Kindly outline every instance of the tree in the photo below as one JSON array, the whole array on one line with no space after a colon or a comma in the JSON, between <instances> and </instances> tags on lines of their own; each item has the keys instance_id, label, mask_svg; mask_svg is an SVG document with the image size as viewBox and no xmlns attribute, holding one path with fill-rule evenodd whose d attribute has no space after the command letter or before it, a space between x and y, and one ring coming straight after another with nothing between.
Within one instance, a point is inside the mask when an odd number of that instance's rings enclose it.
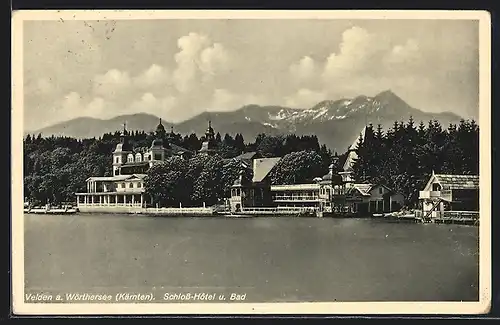
<instances>
[{"instance_id":1,"label":"tree","mask_svg":"<svg viewBox=\"0 0 500 325\"><path fill-rule=\"evenodd\" d=\"M282 136L262 136L259 140L257 147L257 151L264 157L277 157L282 155L283 149L283 144L284 140Z\"/></svg>"},{"instance_id":2,"label":"tree","mask_svg":"<svg viewBox=\"0 0 500 325\"><path fill-rule=\"evenodd\" d=\"M185 160L176 156L167 158L165 161L152 166L148 171L144 184L145 186L145 192L152 198L154 203L163 206L176 206L180 203L189 203L189 189L185 187L186 181L186 173L189 166Z\"/></svg>"},{"instance_id":3,"label":"tree","mask_svg":"<svg viewBox=\"0 0 500 325\"><path fill-rule=\"evenodd\" d=\"M313 151L301 151L299 152L293 152L286 155L276 164L269 174L270 179L272 184L294 184L310 182L316 177L326 174L328 171L326 170L319 154Z\"/></svg>"},{"instance_id":4,"label":"tree","mask_svg":"<svg viewBox=\"0 0 500 325\"><path fill-rule=\"evenodd\" d=\"M193 190L191 196L191 201L198 206L204 203L210 205L216 204L218 200L223 192L223 185L221 181L222 177L222 172L223 162L221 156L216 155L208 157L202 167L200 174L193 184Z\"/></svg>"}]
</instances>

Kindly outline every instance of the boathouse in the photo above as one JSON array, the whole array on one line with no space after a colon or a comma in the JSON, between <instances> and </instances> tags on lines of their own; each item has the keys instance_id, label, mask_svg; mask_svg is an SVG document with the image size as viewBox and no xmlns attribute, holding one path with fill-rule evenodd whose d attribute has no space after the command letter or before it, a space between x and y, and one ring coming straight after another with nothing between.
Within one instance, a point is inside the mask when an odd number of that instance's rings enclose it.
<instances>
[{"instance_id":1,"label":"boathouse","mask_svg":"<svg viewBox=\"0 0 500 325\"><path fill-rule=\"evenodd\" d=\"M280 161L281 157L275 157L271 158L260 158L252 159L252 164L250 167L245 160L241 160L242 164L239 176L231 187L231 196L229 200L230 212L241 212L246 207L250 208L261 207L272 207L273 205L271 195L269 174L276 164Z\"/></svg>"},{"instance_id":2,"label":"boathouse","mask_svg":"<svg viewBox=\"0 0 500 325\"><path fill-rule=\"evenodd\" d=\"M362 200L357 201L353 209L354 212L360 215L372 215L376 213L386 213L400 210L404 203L404 196L396 191L382 184L353 184L351 193L355 191L354 197L360 197Z\"/></svg>"},{"instance_id":3,"label":"boathouse","mask_svg":"<svg viewBox=\"0 0 500 325\"><path fill-rule=\"evenodd\" d=\"M435 174L433 171L428 181L423 189L419 192L420 208L423 218L438 219L448 215L457 214L478 215L479 207L479 175L463 175Z\"/></svg>"}]
</instances>

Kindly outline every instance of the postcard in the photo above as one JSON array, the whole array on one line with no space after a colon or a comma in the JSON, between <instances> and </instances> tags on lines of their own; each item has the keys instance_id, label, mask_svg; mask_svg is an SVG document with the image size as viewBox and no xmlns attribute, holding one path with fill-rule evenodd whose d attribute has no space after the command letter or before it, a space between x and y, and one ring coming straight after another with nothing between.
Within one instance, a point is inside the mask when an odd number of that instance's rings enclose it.
<instances>
[{"instance_id":1,"label":"postcard","mask_svg":"<svg viewBox=\"0 0 500 325\"><path fill-rule=\"evenodd\" d=\"M109 10L46 10L12 12L12 254L13 314L22 315L208 314L213 315L302 314L479 314L488 312L491 301L491 170L490 115L491 25L488 11L409 11Z\"/></svg>"}]
</instances>

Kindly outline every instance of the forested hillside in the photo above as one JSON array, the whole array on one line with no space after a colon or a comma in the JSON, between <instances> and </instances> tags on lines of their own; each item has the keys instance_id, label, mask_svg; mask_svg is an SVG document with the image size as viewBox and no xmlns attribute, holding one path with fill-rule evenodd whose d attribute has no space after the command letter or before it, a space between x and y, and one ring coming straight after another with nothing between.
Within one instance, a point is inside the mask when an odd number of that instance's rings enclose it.
<instances>
[{"instance_id":1,"label":"forested hillside","mask_svg":"<svg viewBox=\"0 0 500 325\"><path fill-rule=\"evenodd\" d=\"M479 175L479 128L474 120L461 120L459 124L451 124L445 129L438 121L429 121L426 126L423 122L416 126L411 118L407 123L399 122L394 122L393 127L385 131L379 126L375 129L371 124L367 128L364 142L361 137L358 146L358 158L354 165L355 176L358 180L371 183L383 183L401 192L407 199L408 203L413 204L418 200L418 191L422 189L432 172L447 174L470 174Z\"/></svg>"}]
</instances>

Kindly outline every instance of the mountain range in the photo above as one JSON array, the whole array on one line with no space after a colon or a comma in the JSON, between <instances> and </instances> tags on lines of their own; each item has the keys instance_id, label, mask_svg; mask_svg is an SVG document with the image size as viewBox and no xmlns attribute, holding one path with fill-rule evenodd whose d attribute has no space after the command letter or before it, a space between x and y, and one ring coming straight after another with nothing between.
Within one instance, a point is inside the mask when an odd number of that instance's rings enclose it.
<instances>
[{"instance_id":1,"label":"mountain range","mask_svg":"<svg viewBox=\"0 0 500 325\"><path fill-rule=\"evenodd\" d=\"M450 123L458 123L462 117L450 112L436 113L424 112L409 105L392 91L387 90L373 97L361 96L349 99L325 100L308 109L296 109L278 106L268 106L250 105L244 106L237 110L228 112L205 112L181 123L175 124L162 122L168 131L173 125L176 133L186 134L195 133L200 136L204 133L210 120L215 132L220 132L222 136L226 133L232 134L241 133L247 142L253 141L258 133L264 133L272 135L293 133L300 135L317 135L320 142L333 150L344 152L367 123L381 124L385 130L393 125L394 121L407 121L411 115L417 125L421 121L427 124L429 120L438 120L445 128ZM148 132L154 130L160 119L154 115L143 113L124 115L105 120L96 118L84 117L77 118L26 133L36 134L40 133L44 136L54 135L81 138L98 137L105 133L111 133L123 128L123 124L126 120L127 130L144 130Z\"/></svg>"}]
</instances>

